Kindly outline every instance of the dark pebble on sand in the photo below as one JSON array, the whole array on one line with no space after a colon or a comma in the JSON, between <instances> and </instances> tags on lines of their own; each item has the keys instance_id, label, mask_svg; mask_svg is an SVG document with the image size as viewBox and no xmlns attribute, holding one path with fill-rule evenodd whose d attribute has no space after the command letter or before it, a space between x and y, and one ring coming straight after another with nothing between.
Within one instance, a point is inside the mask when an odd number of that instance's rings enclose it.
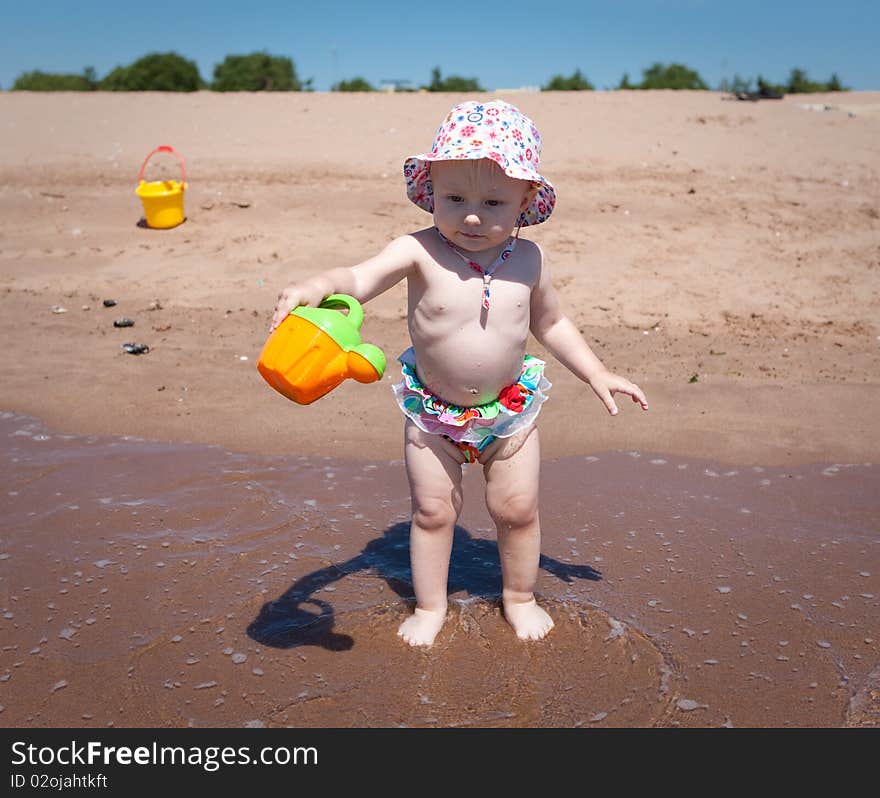
<instances>
[{"instance_id":1,"label":"dark pebble on sand","mask_svg":"<svg viewBox=\"0 0 880 798\"><path fill-rule=\"evenodd\" d=\"M119 328L130 327L134 326L134 320L127 318L120 318L113 321L114 327Z\"/></svg>"},{"instance_id":2,"label":"dark pebble on sand","mask_svg":"<svg viewBox=\"0 0 880 798\"><path fill-rule=\"evenodd\" d=\"M104 299L103 302L104 307L112 307L116 305L117 303L115 299Z\"/></svg>"},{"instance_id":3,"label":"dark pebble on sand","mask_svg":"<svg viewBox=\"0 0 880 798\"><path fill-rule=\"evenodd\" d=\"M127 353L137 355L149 352L149 348L146 344L132 343L126 343L122 345L122 349Z\"/></svg>"}]
</instances>

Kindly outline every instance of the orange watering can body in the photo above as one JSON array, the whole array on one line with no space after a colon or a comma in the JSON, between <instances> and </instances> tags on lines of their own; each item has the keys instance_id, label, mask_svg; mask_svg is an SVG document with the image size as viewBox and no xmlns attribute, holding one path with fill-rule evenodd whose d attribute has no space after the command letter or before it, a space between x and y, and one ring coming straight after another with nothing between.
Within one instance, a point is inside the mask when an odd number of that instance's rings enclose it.
<instances>
[{"instance_id":1,"label":"orange watering can body","mask_svg":"<svg viewBox=\"0 0 880 798\"><path fill-rule=\"evenodd\" d=\"M363 311L357 300L347 295L331 295L324 300L319 308L301 307L294 309L273 332L264 347L257 364L260 374L275 390L298 404L308 404L323 396L349 377L363 383L373 382L382 378L385 366L385 357L380 349L369 343L362 343L358 332L363 319ZM348 307L349 315L345 316L333 308Z\"/></svg>"}]
</instances>

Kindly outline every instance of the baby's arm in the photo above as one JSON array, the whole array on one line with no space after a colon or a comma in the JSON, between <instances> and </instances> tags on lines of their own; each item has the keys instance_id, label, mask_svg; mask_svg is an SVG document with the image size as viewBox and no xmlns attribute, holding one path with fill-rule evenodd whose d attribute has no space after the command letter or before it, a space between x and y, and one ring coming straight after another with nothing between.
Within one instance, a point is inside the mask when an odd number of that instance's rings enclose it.
<instances>
[{"instance_id":1,"label":"baby's arm","mask_svg":"<svg viewBox=\"0 0 880 798\"><path fill-rule=\"evenodd\" d=\"M289 284L279 295L269 331L275 329L294 308L303 305L318 306L326 296L336 293L346 293L364 303L387 290L409 274L414 267L418 256L419 246L413 238L407 235L393 240L378 254L352 267L341 267L313 275L302 282Z\"/></svg>"},{"instance_id":2,"label":"baby's arm","mask_svg":"<svg viewBox=\"0 0 880 798\"><path fill-rule=\"evenodd\" d=\"M541 275L538 282L532 291L530 309L530 331L562 364L583 381L590 385L612 415L617 415L618 409L612 396L617 393L623 393L631 396L645 410L649 409L646 397L639 387L625 378L608 371L583 338L574 324L564 313L542 253Z\"/></svg>"}]
</instances>

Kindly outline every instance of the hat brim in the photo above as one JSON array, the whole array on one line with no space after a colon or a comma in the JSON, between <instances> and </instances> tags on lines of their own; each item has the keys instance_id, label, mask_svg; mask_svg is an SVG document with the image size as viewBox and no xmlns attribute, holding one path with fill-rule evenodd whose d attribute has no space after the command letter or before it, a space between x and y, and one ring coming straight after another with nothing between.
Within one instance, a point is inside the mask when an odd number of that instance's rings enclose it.
<instances>
[{"instance_id":1,"label":"hat brim","mask_svg":"<svg viewBox=\"0 0 880 798\"><path fill-rule=\"evenodd\" d=\"M523 212L523 226L539 224L547 220L552 213L556 203L556 192L551 182L535 171L507 161L502 154L496 152L491 156L482 150L471 152L465 151L452 157L429 153L411 156L405 160L403 168L408 199L428 213L434 213L434 199L429 168L431 162L451 160L473 160L488 158L498 164L508 177L531 182L537 186L536 194L529 206Z\"/></svg>"}]
</instances>

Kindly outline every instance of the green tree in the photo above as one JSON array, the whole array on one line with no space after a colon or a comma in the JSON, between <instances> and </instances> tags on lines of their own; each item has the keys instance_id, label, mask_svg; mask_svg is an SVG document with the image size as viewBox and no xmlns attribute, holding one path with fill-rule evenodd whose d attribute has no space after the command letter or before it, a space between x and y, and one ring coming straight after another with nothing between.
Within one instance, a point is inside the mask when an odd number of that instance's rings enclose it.
<instances>
[{"instance_id":1,"label":"green tree","mask_svg":"<svg viewBox=\"0 0 880 798\"><path fill-rule=\"evenodd\" d=\"M633 88L649 89L700 90L706 90L709 88L700 77L698 73L681 64L673 63L666 65L658 62L643 71L643 79L641 84Z\"/></svg>"},{"instance_id":2,"label":"green tree","mask_svg":"<svg viewBox=\"0 0 880 798\"><path fill-rule=\"evenodd\" d=\"M213 74L214 79L211 88L216 91L298 91L302 89L302 85L298 79L293 61L287 57L270 55L264 52L257 52L246 55L228 55L221 64L215 66Z\"/></svg>"},{"instance_id":3,"label":"green tree","mask_svg":"<svg viewBox=\"0 0 880 798\"><path fill-rule=\"evenodd\" d=\"M630 82L629 74L625 72L617 88L617 89L622 90L629 90L639 88Z\"/></svg>"},{"instance_id":4,"label":"green tree","mask_svg":"<svg viewBox=\"0 0 880 798\"><path fill-rule=\"evenodd\" d=\"M471 92L481 92L486 91L479 85L477 78L466 78L458 76L450 76L446 78L441 78L441 71L439 67L435 67L432 71L432 79L430 84L424 88L430 92L458 92L462 93Z\"/></svg>"},{"instance_id":5,"label":"green tree","mask_svg":"<svg viewBox=\"0 0 880 798\"><path fill-rule=\"evenodd\" d=\"M827 85L827 90L831 92L848 91L848 89L842 85L838 76L836 73L833 73Z\"/></svg>"},{"instance_id":6,"label":"green tree","mask_svg":"<svg viewBox=\"0 0 880 798\"><path fill-rule=\"evenodd\" d=\"M735 74L729 90L735 93L747 93L751 91L752 78L746 79L742 78L739 74Z\"/></svg>"},{"instance_id":7,"label":"green tree","mask_svg":"<svg viewBox=\"0 0 880 798\"><path fill-rule=\"evenodd\" d=\"M95 78L95 70L91 67L87 67L82 75L70 74L59 74L47 73L37 70L21 74L13 83L12 90L33 91L94 91L97 87L97 82Z\"/></svg>"},{"instance_id":8,"label":"green tree","mask_svg":"<svg viewBox=\"0 0 880 798\"><path fill-rule=\"evenodd\" d=\"M370 92L375 91L374 87L362 77L356 77L352 79L340 81L331 87L331 91L346 92Z\"/></svg>"},{"instance_id":9,"label":"green tree","mask_svg":"<svg viewBox=\"0 0 880 798\"><path fill-rule=\"evenodd\" d=\"M786 89L788 93L809 93L822 92L826 90L826 85L809 80L805 70L798 68L792 68Z\"/></svg>"},{"instance_id":10,"label":"green tree","mask_svg":"<svg viewBox=\"0 0 880 798\"><path fill-rule=\"evenodd\" d=\"M560 74L554 75L546 85L542 87L542 91L565 91L594 90L594 86L590 82L581 72L579 68L570 77L565 77Z\"/></svg>"},{"instance_id":11,"label":"green tree","mask_svg":"<svg viewBox=\"0 0 880 798\"><path fill-rule=\"evenodd\" d=\"M100 89L114 91L171 91L190 92L198 90L204 86L195 63L184 58L173 52L147 54L130 65L116 67L100 83Z\"/></svg>"},{"instance_id":12,"label":"green tree","mask_svg":"<svg viewBox=\"0 0 880 798\"><path fill-rule=\"evenodd\" d=\"M835 91L846 91L847 89L843 87L837 74L833 74L827 83L819 82L810 80L807 75L805 70L798 68L791 69L791 71L786 90L790 93L821 93Z\"/></svg>"}]
</instances>

